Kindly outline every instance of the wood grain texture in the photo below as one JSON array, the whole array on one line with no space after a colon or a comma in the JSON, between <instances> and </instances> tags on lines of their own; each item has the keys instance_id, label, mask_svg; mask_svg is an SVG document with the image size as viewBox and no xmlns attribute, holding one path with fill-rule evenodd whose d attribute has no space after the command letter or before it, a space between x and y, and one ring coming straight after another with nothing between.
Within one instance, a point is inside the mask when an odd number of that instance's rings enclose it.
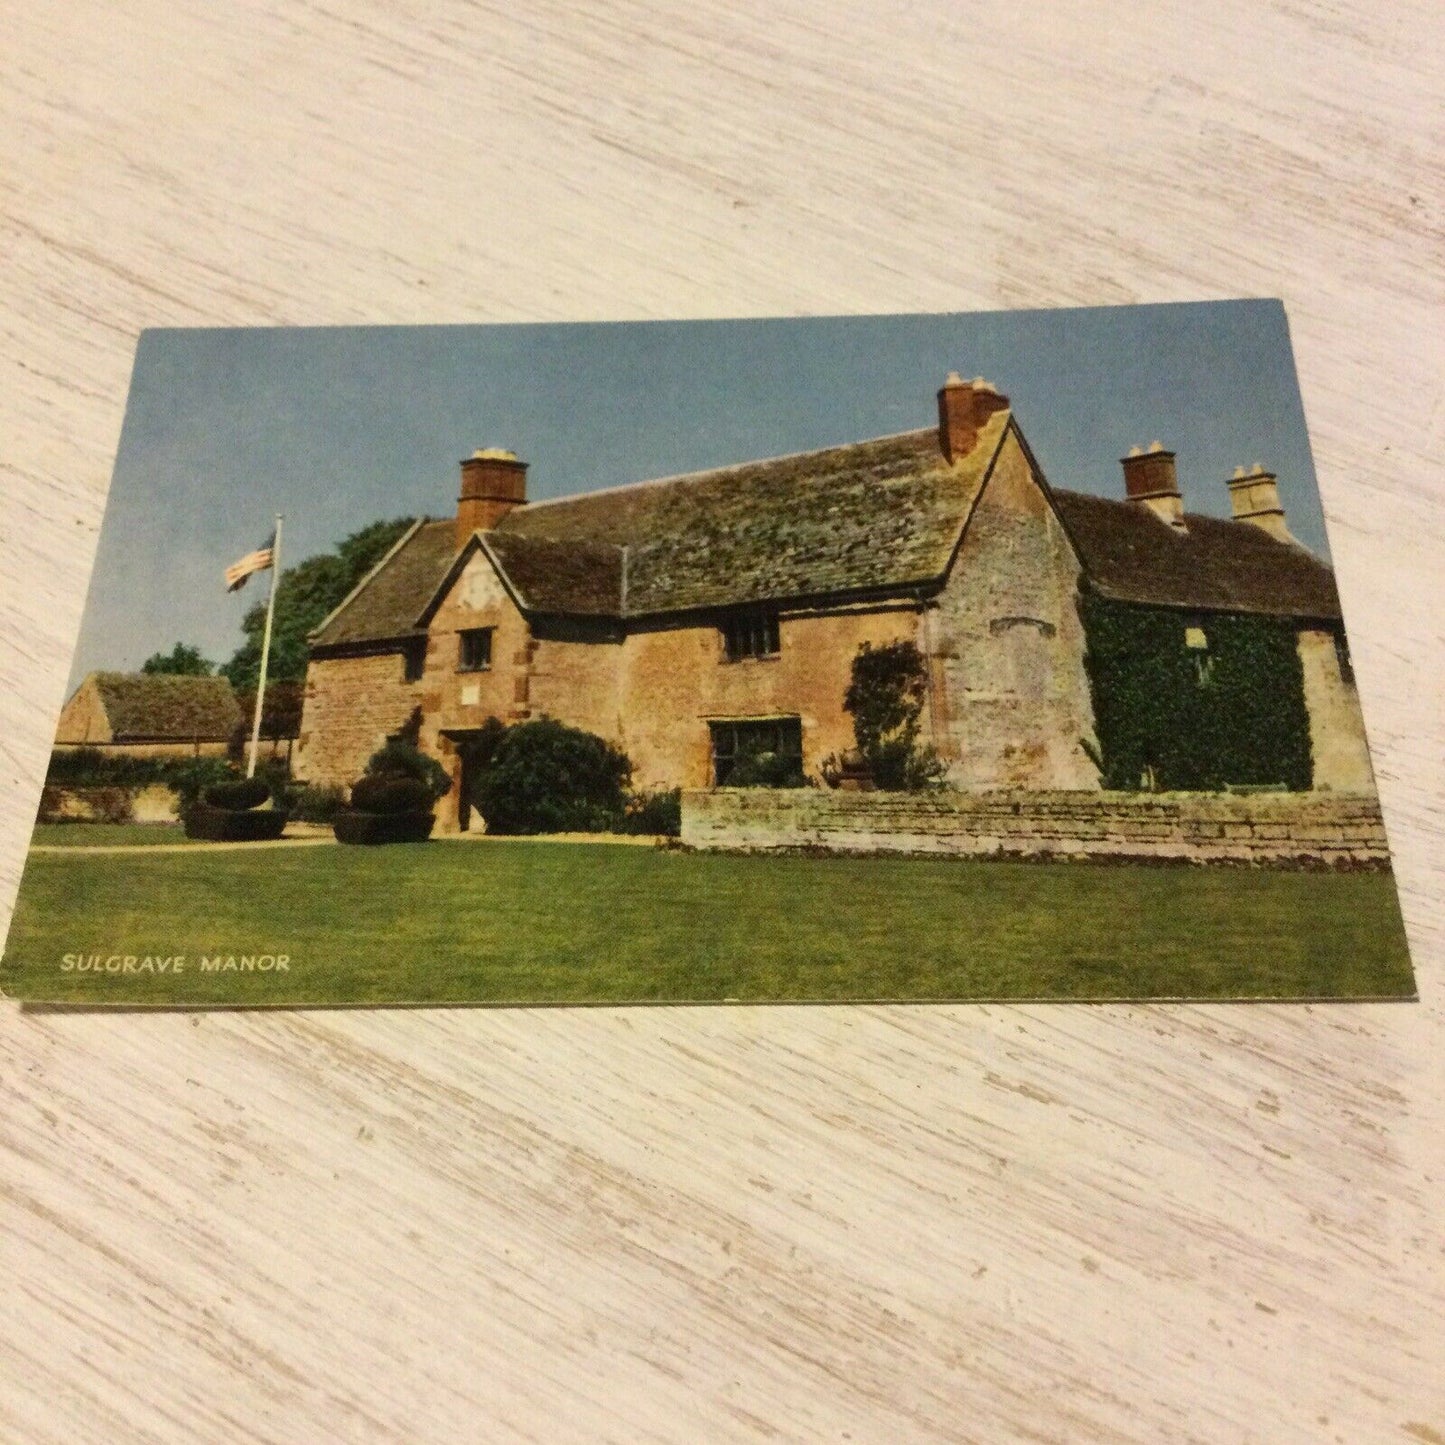
<instances>
[{"instance_id":1,"label":"wood grain texture","mask_svg":"<svg viewBox=\"0 0 1445 1445\"><path fill-rule=\"evenodd\" d=\"M448 3L3 3L0 618L0 902L13 899L114 456L136 332L147 326L649 317L1029 306L1281 294L1287 305L1423 1000L1417 1005L1329 1007L952 1007L359 1012L145 1016L0 1010L0 1439L27 1442L437 1441L1424 1441L1444 1439L1445 927L1445 596L1445 194L1440 96L1445 16L1434 0L1048 6L645 0Z\"/></svg>"}]
</instances>

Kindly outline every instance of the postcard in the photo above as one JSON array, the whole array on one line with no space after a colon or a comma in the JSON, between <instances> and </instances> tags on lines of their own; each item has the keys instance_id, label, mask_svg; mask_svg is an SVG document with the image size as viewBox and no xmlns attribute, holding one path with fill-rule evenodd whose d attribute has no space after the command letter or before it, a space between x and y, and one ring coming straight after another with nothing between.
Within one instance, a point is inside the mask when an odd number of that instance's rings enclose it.
<instances>
[{"instance_id":1,"label":"postcard","mask_svg":"<svg viewBox=\"0 0 1445 1445\"><path fill-rule=\"evenodd\" d=\"M1414 984L1282 305L1246 301L1057 311L621 324L153 331L142 334L90 595L0 975L0 993L31 1002L163 1006L1413 998Z\"/></svg>"}]
</instances>

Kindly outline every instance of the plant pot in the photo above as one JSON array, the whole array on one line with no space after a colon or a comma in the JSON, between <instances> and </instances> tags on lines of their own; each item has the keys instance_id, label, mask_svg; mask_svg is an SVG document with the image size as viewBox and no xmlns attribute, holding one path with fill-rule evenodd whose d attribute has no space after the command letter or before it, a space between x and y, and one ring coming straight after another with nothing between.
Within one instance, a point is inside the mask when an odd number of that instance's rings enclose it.
<instances>
[{"instance_id":1,"label":"plant pot","mask_svg":"<svg viewBox=\"0 0 1445 1445\"><path fill-rule=\"evenodd\" d=\"M200 801L185 810L183 822L186 837L211 841L253 841L274 840L281 836L290 815L283 810L269 808L240 811L225 809Z\"/></svg>"},{"instance_id":2,"label":"plant pot","mask_svg":"<svg viewBox=\"0 0 1445 1445\"><path fill-rule=\"evenodd\" d=\"M434 822L434 815L431 811L384 814L368 813L351 809L345 809L337 813L333 823L333 829L338 842L345 844L368 845L425 841L430 836Z\"/></svg>"}]
</instances>

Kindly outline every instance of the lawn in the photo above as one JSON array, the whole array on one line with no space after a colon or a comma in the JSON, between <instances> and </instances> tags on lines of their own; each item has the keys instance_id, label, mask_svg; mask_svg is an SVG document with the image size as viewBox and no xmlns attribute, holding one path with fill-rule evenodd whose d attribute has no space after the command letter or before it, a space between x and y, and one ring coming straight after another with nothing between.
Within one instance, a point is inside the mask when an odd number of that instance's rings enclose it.
<instances>
[{"instance_id":1,"label":"lawn","mask_svg":"<svg viewBox=\"0 0 1445 1445\"><path fill-rule=\"evenodd\" d=\"M945 860L739 856L519 840L484 845L447 841L373 849L332 847L94 855L59 853L30 857L0 973L0 989L15 998L59 1001L251 1005L398 1002L544 1002L1345 997L1409 997L1414 989L1391 875ZM66 953L185 958L179 974L62 972ZM290 960L285 972L202 971L201 956L281 955Z\"/></svg>"}]
</instances>

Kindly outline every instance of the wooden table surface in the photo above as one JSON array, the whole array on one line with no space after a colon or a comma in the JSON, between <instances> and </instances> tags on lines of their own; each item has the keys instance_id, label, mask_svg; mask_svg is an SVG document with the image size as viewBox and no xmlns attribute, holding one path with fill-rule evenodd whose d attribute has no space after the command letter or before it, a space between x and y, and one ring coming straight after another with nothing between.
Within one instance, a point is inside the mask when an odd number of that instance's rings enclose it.
<instances>
[{"instance_id":1,"label":"wooden table surface","mask_svg":"<svg viewBox=\"0 0 1445 1445\"><path fill-rule=\"evenodd\" d=\"M8 916L67 669L140 328L942 310L1268 295L1286 299L1422 998L1391 1006L701 1008L140 1015L0 1010L0 1439L7 1442L796 1441L1445 1441L1444 667L1445 473L1444 13L1436 1L1254 0L1042 6L650 0L430 3L4 2L0 127L3 539L0 543L0 905Z\"/></svg>"}]
</instances>

